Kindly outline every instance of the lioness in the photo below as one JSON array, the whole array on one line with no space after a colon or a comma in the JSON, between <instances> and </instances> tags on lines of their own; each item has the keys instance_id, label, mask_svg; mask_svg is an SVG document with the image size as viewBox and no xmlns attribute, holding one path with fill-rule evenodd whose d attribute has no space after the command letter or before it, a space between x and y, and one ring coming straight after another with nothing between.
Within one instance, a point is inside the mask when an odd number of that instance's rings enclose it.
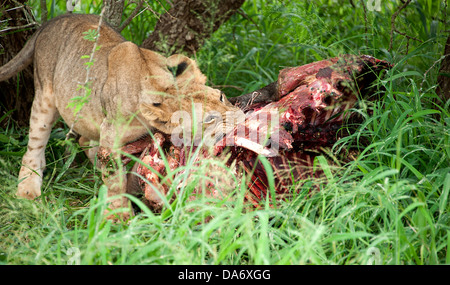
<instances>
[{"instance_id":1,"label":"lioness","mask_svg":"<svg viewBox=\"0 0 450 285\"><path fill-rule=\"evenodd\" d=\"M215 111L223 115L228 111L238 111L227 100L223 93L205 85L206 79L193 60L181 55L174 55L167 58L155 52L141 48L125 39L108 25L99 21L99 17L95 15L65 15L56 18L43 25L32 37L18 55L0 69L0 81L8 79L32 62L34 63L35 98L32 106L27 150L23 158L19 176L17 196L33 199L41 195L42 176L45 165L45 147L48 141L52 126L59 114L85 141L98 142L99 147L116 154L117 148L135 140L155 129L168 134L176 127L171 121L172 114L180 109L191 113L193 103L201 103L204 112ZM108 188L108 196L125 193L126 178L124 174L104 175L104 181ZM68 106L75 96L83 96L85 91L78 88L85 83L90 92L90 98L76 115ZM97 41L98 49L93 49L94 42L84 39L84 32L98 29L99 33ZM110 207L115 208L127 206L126 198L112 200ZM88 80L87 75L86 62L92 53L94 54ZM208 116L206 125L215 123L215 117ZM91 151L90 159L94 159L95 151Z\"/></svg>"}]
</instances>

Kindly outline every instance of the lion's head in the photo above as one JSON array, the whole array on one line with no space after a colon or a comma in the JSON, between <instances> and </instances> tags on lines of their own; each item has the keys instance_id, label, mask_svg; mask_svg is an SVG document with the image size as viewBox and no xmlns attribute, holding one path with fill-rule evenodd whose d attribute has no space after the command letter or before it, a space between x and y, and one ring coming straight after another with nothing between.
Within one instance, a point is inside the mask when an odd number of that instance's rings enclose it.
<instances>
[{"instance_id":1,"label":"lion's head","mask_svg":"<svg viewBox=\"0 0 450 285\"><path fill-rule=\"evenodd\" d=\"M215 141L225 133L232 129L235 123L243 121L245 116L241 110L230 103L227 99L224 93L217 89L206 86L206 77L199 69L195 61L183 55L173 55L166 59L166 63L158 73L157 84L161 87L160 90L148 91L148 88L143 88L147 93L147 98L151 98L151 102L141 101L140 108L140 112L149 125L166 134L174 134L179 135L185 132L191 133L192 129L196 127L197 131L203 130L203 138L211 141ZM197 132L196 139L201 133Z\"/></svg>"}]
</instances>

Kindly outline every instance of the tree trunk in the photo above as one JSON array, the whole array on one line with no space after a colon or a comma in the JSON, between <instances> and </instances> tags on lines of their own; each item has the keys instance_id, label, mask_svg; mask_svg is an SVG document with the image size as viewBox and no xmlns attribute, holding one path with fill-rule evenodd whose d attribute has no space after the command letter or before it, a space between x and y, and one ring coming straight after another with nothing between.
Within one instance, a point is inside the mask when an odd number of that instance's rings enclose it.
<instances>
[{"instance_id":1,"label":"tree trunk","mask_svg":"<svg viewBox=\"0 0 450 285\"><path fill-rule=\"evenodd\" d=\"M209 38L211 35L241 7L245 0L175 0L171 9L160 17L152 34L142 43L142 47L163 53L167 55L180 52L190 55L194 54L202 45L205 39Z\"/></svg>"},{"instance_id":2,"label":"tree trunk","mask_svg":"<svg viewBox=\"0 0 450 285\"><path fill-rule=\"evenodd\" d=\"M28 7L16 8L22 6L15 3L23 4L27 0L0 0L0 7L3 7L0 16L0 21L8 21L6 26L14 28L9 32L2 33L0 37L0 66L2 66L12 59L23 47L28 39L34 32L36 26L30 28L34 19L30 19L31 13ZM30 65L16 76L6 81L0 82L0 116L9 111L14 110L11 116L17 122L19 126L25 126L29 124L30 110L34 95L33 67ZM20 29L16 27L23 27L26 26L28 27Z\"/></svg>"},{"instance_id":3,"label":"tree trunk","mask_svg":"<svg viewBox=\"0 0 450 285\"><path fill-rule=\"evenodd\" d=\"M105 0L103 1L104 7L104 13L103 15L105 19L113 28L117 30L119 27L121 23L124 6L124 0Z\"/></svg>"},{"instance_id":4,"label":"tree trunk","mask_svg":"<svg viewBox=\"0 0 450 285\"><path fill-rule=\"evenodd\" d=\"M444 102L445 103L449 98L450 100L450 35L447 40L446 45L444 51L444 55L446 55L441 64L440 70L438 78L438 87L437 92L440 97Z\"/></svg>"}]
</instances>

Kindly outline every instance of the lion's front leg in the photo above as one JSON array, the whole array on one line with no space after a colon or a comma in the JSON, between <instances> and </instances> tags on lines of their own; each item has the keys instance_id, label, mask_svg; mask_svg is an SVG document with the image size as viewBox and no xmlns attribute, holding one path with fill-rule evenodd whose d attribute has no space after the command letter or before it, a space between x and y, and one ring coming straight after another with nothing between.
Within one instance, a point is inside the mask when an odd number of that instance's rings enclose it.
<instances>
[{"instance_id":1,"label":"lion's front leg","mask_svg":"<svg viewBox=\"0 0 450 285\"><path fill-rule=\"evenodd\" d=\"M108 198L114 197L110 202L108 209L105 214L106 214L108 219L127 221L130 217L130 212L131 208L129 206L128 199L124 196L122 194L126 193L127 178L126 173L123 169L116 169L112 171L107 168L102 168L102 177L104 182L108 189L108 193L107 194ZM122 211L116 214L111 214L111 212L115 210L125 207L126 211Z\"/></svg>"},{"instance_id":2,"label":"lion's front leg","mask_svg":"<svg viewBox=\"0 0 450 285\"><path fill-rule=\"evenodd\" d=\"M116 197L110 201L109 210L107 210L108 219L116 220L120 219L124 221L128 220L130 217L130 211L121 212L116 215L110 215L110 211L111 211L121 208L126 208L130 209L128 203L128 199L124 196L122 194L126 193L127 178L126 171L123 166L120 156L117 150L120 149L120 142L117 138L115 129L113 125L105 122L101 125L101 135L100 144L97 155L98 160L97 162L100 169L101 169L103 181L108 188L108 197Z\"/></svg>"}]
</instances>

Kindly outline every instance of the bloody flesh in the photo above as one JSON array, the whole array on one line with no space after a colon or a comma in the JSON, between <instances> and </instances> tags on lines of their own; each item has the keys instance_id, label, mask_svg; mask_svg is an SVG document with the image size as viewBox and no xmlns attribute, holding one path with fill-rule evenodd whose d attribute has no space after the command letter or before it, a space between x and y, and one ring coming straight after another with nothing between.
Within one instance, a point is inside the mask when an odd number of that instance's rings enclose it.
<instances>
[{"instance_id":1,"label":"bloody flesh","mask_svg":"<svg viewBox=\"0 0 450 285\"><path fill-rule=\"evenodd\" d=\"M264 155L273 170L275 189L275 194L279 195L287 193L292 185L300 180L320 176L321 169L312 170L314 157L321 154L322 149L333 145L344 133L339 131L347 118L352 115L349 111L360 98L366 98L373 93L372 85L382 71L391 67L390 63L365 55L344 55L300 66L281 70L277 81L261 89L229 100L246 113L246 119L215 144L212 153L200 152L202 157L213 156L229 153L228 160L229 166L233 160L250 178L246 199L256 206L269 192L267 172L257 156ZM153 169L137 163L132 170L137 175L129 174L128 191L134 195L141 194L146 205L155 212L160 212L163 206L161 195L167 195L171 179L163 179L168 171L172 171L186 163L187 155L193 148L185 147L177 147L171 144L169 136L156 132L152 138L147 137L123 147L123 151L139 156L144 163ZM168 165L162 160L159 148L164 152ZM216 190L212 187L209 194L214 195ZM256 134L256 139L249 134ZM140 178L144 177L148 182Z\"/></svg>"}]
</instances>

